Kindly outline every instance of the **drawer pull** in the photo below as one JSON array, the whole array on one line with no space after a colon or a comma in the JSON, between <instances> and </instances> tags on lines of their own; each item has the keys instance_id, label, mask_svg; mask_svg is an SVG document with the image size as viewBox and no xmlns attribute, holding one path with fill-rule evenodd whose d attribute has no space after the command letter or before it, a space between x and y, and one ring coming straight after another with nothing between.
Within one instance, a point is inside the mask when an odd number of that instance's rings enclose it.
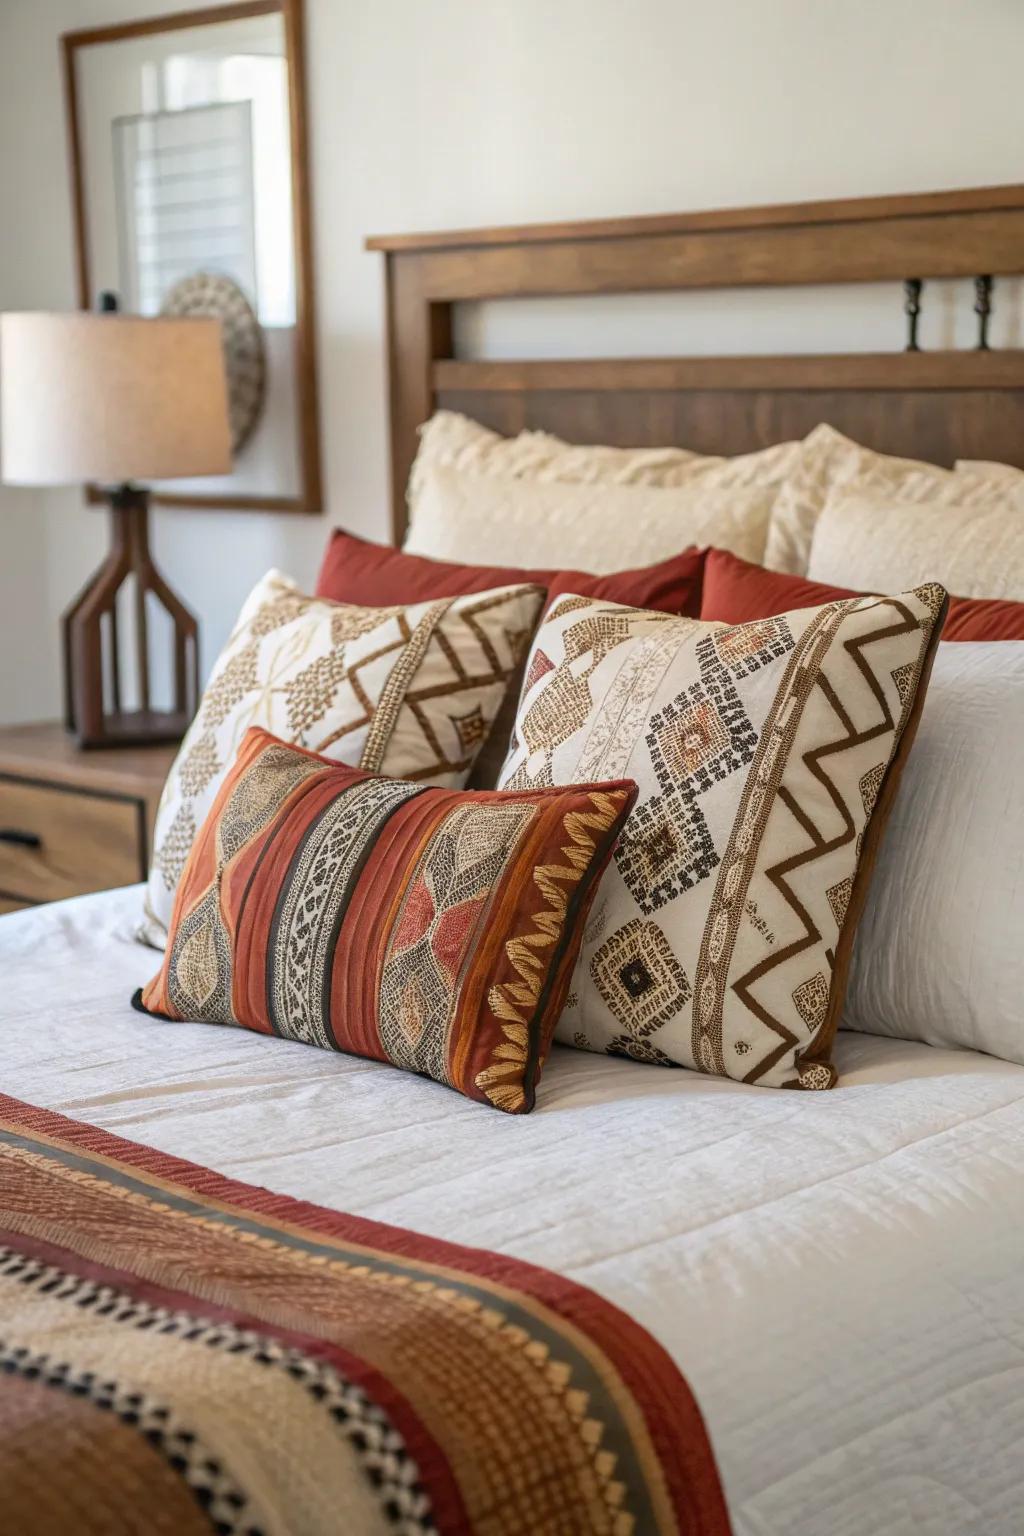
<instances>
[{"instance_id":1,"label":"drawer pull","mask_svg":"<svg viewBox=\"0 0 1024 1536\"><path fill-rule=\"evenodd\" d=\"M42 848L42 840L40 836L34 833L13 829L0 828L0 843L24 848L37 849Z\"/></svg>"}]
</instances>

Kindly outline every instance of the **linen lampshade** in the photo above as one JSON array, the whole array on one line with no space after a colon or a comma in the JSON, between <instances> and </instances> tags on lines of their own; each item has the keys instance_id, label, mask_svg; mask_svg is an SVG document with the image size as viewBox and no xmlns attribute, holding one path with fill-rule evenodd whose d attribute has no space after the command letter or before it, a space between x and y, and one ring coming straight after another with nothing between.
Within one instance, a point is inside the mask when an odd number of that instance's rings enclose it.
<instances>
[{"instance_id":1,"label":"linen lampshade","mask_svg":"<svg viewBox=\"0 0 1024 1536\"><path fill-rule=\"evenodd\" d=\"M231 446L220 322L210 318L146 318L121 314L70 313L11 313L0 316L0 478L10 484L57 484L90 481L108 484L227 473L231 467Z\"/></svg>"}]
</instances>

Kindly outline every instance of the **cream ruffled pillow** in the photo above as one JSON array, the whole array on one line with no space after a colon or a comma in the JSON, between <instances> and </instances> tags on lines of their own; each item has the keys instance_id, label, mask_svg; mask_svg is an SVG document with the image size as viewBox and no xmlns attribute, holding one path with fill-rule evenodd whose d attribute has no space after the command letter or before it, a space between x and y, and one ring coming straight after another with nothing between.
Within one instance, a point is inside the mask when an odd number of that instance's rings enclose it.
<instances>
[{"instance_id":1,"label":"cream ruffled pillow","mask_svg":"<svg viewBox=\"0 0 1024 1536\"><path fill-rule=\"evenodd\" d=\"M859 491L890 496L908 502L957 499L961 504L990 504L999 493L991 476L959 474L922 461L883 455L855 442L824 423L815 428L800 445L774 505L763 563L770 569L801 575L806 574L816 525L828 499L856 484ZM835 578L841 584L852 588L854 581L843 576ZM1004 482L1001 495L1007 494Z\"/></svg>"},{"instance_id":2,"label":"cream ruffled pillow","mask_svg":"<svg viewBox=\"0 0 1024 1536\"><path fill-rule=\"evenodd\" d=\"M789 468L800 445L792 441L731 458L703 455L677 447L625 448L602 445L573 445L545 432L527 430L510 439L458 413L441 410L420 428L418 453L411 472L408 493L410 513L414 515L424 483L431 472L439 468L455 469L483 476L581 484L647 485L664 487L689 485L700 481L717 490L777 486Z\"/></svg>"}]
</instances>

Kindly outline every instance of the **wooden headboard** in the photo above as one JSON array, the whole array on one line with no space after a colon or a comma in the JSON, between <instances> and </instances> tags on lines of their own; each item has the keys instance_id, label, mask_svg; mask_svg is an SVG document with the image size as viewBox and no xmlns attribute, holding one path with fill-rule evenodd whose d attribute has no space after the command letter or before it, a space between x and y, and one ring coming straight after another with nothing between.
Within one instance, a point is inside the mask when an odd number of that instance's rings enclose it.
<instances>
[{"instance_id":1,"label":"wooden headboard","mask_svg":"<svg viewBox=\"0 0 1024 1536\"><path fill-rule=\"evenodd\" d=\"M385 253L394 539L400 543L406 528L405 487L416 447L416 429L439 406L458 410L509 435L525 427L544 428L573 441L639 446L678 445L709 453L736 454L804 435L821 420L880 451L951 465L957 457L992 459L1024 467L1024 350L905 351L865 354L570 360L468 361L453 355L453 307L461 301L764 286L799 286L901 280L906 284L909 341L920 280L973 277L982 312L994 277L1024 274L1024 185L953 192L591 222L370 238L367 247Z\"/></svg>"}]
</instances>

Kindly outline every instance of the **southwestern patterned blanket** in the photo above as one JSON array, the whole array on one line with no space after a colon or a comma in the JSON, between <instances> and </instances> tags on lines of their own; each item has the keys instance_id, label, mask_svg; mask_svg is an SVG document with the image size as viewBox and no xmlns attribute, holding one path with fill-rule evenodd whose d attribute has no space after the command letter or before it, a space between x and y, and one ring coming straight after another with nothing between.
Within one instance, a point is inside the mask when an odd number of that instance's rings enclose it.
<instances>
[{"instance_id":1,"label":"southwestern patterned blanket","mask_svg":"<svg viewBox=\"0 0 1024 1536\"><path fill-rule=\"evenodd\" d=\"M25 1536L111 1536L144 1531L188 1536L375 1536L384 1532L503 1536L729 1535L729 1524L713 1455L695 1399L665 1352L631 1319L587 1290L553 1273L492 1253L462 1248L269 1193L0 1095L0 1480L5 1528Z\"/></svg>"}]
</instances>

